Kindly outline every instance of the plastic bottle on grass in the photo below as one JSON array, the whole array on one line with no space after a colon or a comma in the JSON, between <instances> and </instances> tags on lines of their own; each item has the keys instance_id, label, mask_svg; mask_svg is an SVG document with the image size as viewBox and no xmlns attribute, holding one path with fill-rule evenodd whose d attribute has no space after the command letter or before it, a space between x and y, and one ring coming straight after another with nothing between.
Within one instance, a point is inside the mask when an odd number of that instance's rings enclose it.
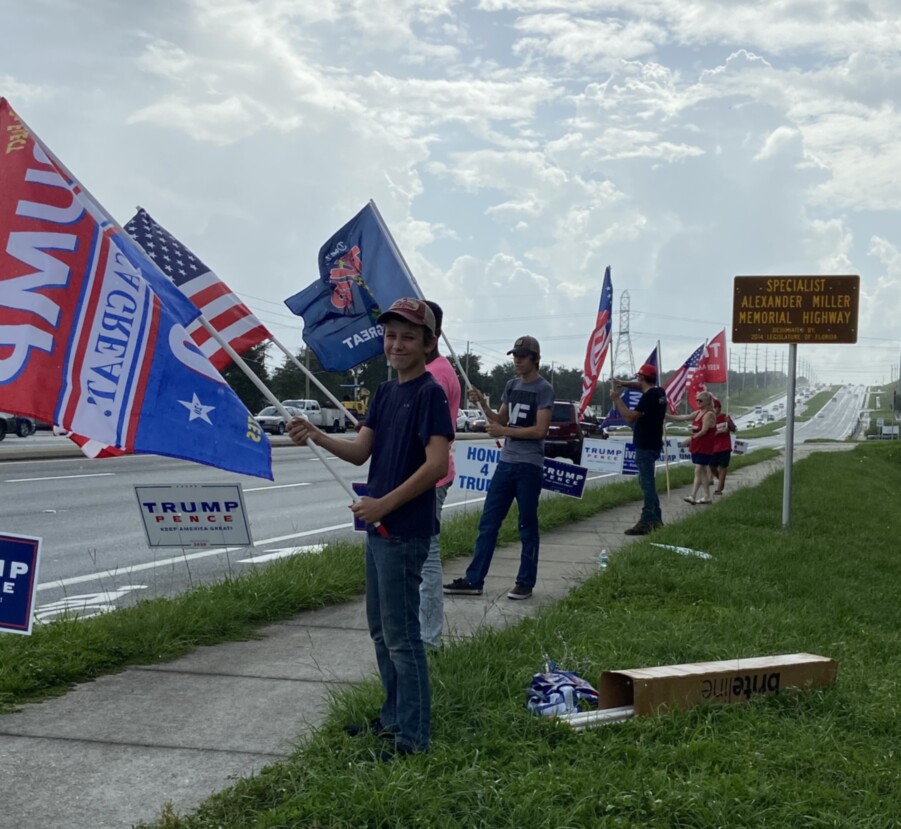
<instances>
[{"instance_id":1,"label":"plastic bottle on grass","mask_svg":"<svg viewBox=\"0 0 901 829\"><path fill-rule=\"evenodd\" d=\"M606 569L608 562L609 555L608 550L605 548L601 550L601 551L597 558L598 566L598 570L602 571Z\"/></svg>"}]
</instances>

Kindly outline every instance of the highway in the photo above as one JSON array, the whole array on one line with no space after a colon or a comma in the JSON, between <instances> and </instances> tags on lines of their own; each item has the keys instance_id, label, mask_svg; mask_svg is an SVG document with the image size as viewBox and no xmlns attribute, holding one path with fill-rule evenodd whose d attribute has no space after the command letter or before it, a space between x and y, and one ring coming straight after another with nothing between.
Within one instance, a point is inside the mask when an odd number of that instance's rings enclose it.
<instances>
[{"instance_id":1,"label":"highway","mask_svg":"<svg viewBox=\"0 0 901 829\"><path fill-rule=\"evenodd\" d=\"M314 554L324 540L353 536L348 496L309 449L287 445L273 447L274 482L239 475L159 456L136 456L92 461L72 454L67 440L42 432L26 439L11 437L0 443L0 532L42 537L37 616L46 621L68 610L86 616L129 604L143 597L173 596L193 586L234 576L285 555ZM223 548L148 547L134 486L152 484L208 484L241 482L254 546ZM796 425L796 442L812 439L843 439L850 431L866 398L862 386L840 391L818 417ZM462 492L453 487L445 507L446 513L482 506L483 494ZM365 481L367 470L332 458L332 465L346 482ZM53 457L36 460L15 460L27 440L29 447L46 448ZM776 436L754 440L752 446L783 446L782 432ZM472 445L493 447L493 441L476 439ZM620 476L594 476L589 480L600 481Z\"/></svg>"},{"instance_id":2,"label":"highway","mask_svg":"<svg viewBox=\"0 0 901 829\"><path fill-rule=\"evenodd\" d=\"M157 456L136 456L99 460L71 457L24 461L6 460L14 446L4 442L0 453L0 502L3 506L1 532L42 537L37 616L47 619L67 609L81 609L84 615L127 604L139 597L171 596L192 586L234 575L283 555L317 551L316 544L336 537L353 535L348 495L309 449L290 446L273 447L273 482ZM225 549L149 548L134 487L138 485L183 483L204 484L241 482L255 546ZM347 482L366 480L367 467L354 467L332 457L332 465ZM483 498L452 491L446 509L457 510L482 503ZM39 435L25 440L51 443L66 439Z\"/></svg>"}]
</instances>

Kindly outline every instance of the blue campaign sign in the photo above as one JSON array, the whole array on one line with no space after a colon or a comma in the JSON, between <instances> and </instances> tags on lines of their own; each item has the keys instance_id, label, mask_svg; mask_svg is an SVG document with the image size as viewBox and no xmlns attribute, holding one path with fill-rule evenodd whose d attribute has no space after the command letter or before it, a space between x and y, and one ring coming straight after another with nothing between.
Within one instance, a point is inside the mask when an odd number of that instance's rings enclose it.
<instances>
[{"instance_id":1,"label":"blue campaign sign","mask_svg":"<svg viewBox=\"0 0 901 829\"><path fill-rule=\"evenodd\" d=\"M588 470L584 467L548 458L545 457L543 471L544 476L542 488L551 491L578 498L582 498Z\"/></svg>"},{"instance_id":2,"label":"blue campaign sign","mask_svg":"<svg viewBox=\"0 0 901 829\"><path fill-rule=\"evenodd\" d=\"M26 635L30 635L32 627L34 602L36 592L41 538L0 534L0 631L7 631Z\"/></svg>"},{"instance_id":3,"label":"blue campaign sign","mask_svg":"<svg viewBox=\"0 0 901 829\"><path fill-rule=\"evenodd\" d=\"M637 475L638 471L636 463L636 453L634 445L628 441L625 445L623 460L622 473L624 475Z\"/></svg>"}]
</instances>

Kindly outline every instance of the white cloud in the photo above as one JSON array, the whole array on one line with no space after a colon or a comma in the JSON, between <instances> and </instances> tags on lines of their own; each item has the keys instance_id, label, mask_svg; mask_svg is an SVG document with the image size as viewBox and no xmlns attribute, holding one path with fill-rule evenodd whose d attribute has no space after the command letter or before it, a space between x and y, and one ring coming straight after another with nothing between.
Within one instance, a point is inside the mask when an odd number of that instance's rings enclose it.
<instances>
[{"instance_id":1,"label":"white cloud","mask_svg":"<svg viewBox=\"0 0 901 829\"><path fill-rule=\"evenodd\" d=\"M889 293L898 288L901 59L897 51L899 12L889 0L777 0L773 3L653 0L167 0L164 14L153 4L136 5L124 19L114 1L13 3L3 19L7 45L0 90L117 216L140 202L220 270L233 287L275 305L314 278L317 247L370 198L375 198L423 289L444 304L458 337L491 344L529 331L546 342L547 358L578 366L594 314L604 266L612 264L616 291L631 291L635 352L662 337L673 354L708 336L730 319L730 277L739 272L860 272L864 283L865 339L897 336L878 308L894 308ZM818 351L825 365L840 365L834 349Z\"/></svg>"}]
</instances>

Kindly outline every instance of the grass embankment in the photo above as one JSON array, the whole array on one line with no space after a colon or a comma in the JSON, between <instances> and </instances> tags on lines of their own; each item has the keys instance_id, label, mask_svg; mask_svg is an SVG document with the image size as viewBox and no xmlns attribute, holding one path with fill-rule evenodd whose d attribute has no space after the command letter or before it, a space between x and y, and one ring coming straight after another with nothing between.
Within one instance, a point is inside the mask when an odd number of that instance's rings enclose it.
<instances>
[{"instance_id":1,"label":"grass embankment","mask_svg":"<svg viewBox=\"0 0 901 829\"><path fill-rule=\"evenodd\" d=\"M887 829L901 816L901 711L899 707L901 630L899 522L896 500L901 484L901 446L865 444L848 453L819 453L795 466L791 531L781 530L782 475L776 475L617 553L604 573L590 579L570 596L511 629L487 632L445 650L432 662L433 742L431 753L386 764L372 761L376 739L344 737L339 724L374 714L381 694L373 681L340 695L325 727L290 758L212 798L195 814L181 818L168 813L157 825L166 829L393 826L460 827L865 827ZM602 670L792 652L815 652L839 660L839 677L835 687L754 700L746 705L695 708L686 712L641 718L583 733L528 715L524 705L530 676L541 668L545 652L595 682ZM709 551L711 560L685 557L651 546L651 539Z\"/></svg>"},{"instance_id":2,"label":"grass embankment","mask_svg":"<svg viewBox=\"0 0 901 829\"><path fill-rule=\"evenodd\" d=\"M63 618L35 627L31 636L0 636L0 713L21 702L33 701L67 691L72 685L137 664L154 664L178 658L199 646L250 638L259 627L294 616L301 611L346 601L362 592L364 583L362 542L330 543L320 555L291 557L216 584L199 587L172 599L155 599L91 619ZM541 500L539 511L542 530L547 531L636 499L638 492L634 480L604 486L588 487L582 500L557 496ZM471 555L480 512L444 518L442 537L442 557L448 558ZM735 467L768 459L776 453L771 450L760 450L732 461ZM690 483L693 469L683 466L670 470L673 487ZM502 543L517 539L515 508L501 529Z\"/></svg>"},{"instance_id":3,"label":"grass embankment","mask_svg":"<svg viewBox=\"0 0 901 829\"><path fill-rule=\"evenodd\" d=\"M868 418L866 435L882 435L882 429L878 424L879 419L883 420L884 425L893 426L901 422L901 415L893 410L893 406L897 389L897 384L891 384L869 394L867 404L868 410L867 414Z\"/></svg>"}]
</instances>

